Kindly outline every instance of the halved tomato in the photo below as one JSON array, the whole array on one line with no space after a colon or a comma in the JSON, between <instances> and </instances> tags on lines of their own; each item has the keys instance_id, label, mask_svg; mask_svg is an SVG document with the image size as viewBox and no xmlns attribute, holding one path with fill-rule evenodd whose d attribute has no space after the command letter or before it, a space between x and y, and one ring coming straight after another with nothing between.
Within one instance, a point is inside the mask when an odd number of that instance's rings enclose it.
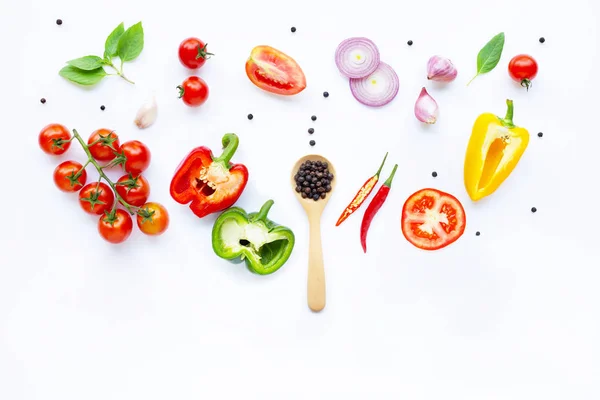
<instances>
[{"instance_id":1,"label":"halved tomato","mask_svg":"<svg viewBox=\"0 0 600 400\"><path fill-rule=\"evenodd\" d=\"M257 86L262 89L269 92L282 95L294 95L299 93L306 88L306 79L302 70L295 60L282 52L269 46L258 46L253 49L245 67L247 75L252 82Z\"/></svg>"},{"instance_id":2,"label":"halved tomato","mask_svg":"<svg viewBox=\"0 0 600 400\"><path fill-rule=\"evenodd\" d=\"M464 232L466 225L466 216L462 204L452 195L435 189L427 188L416 192L409 197L403 207L401 221L402 231L406 239L416 247L426 250L436 250L455 242Z\"/></svg>"}]
</instances>

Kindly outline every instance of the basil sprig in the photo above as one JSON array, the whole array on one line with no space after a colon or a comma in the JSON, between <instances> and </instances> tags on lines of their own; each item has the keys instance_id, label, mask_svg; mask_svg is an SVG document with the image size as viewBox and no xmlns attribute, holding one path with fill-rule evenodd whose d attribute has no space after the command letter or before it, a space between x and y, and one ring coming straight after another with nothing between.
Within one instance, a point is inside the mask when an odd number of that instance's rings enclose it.
<instances>
[{"instance_id":1,"label":"basil sprig","mask_svg":"<svg viewBox=\"0 0 600 400\"><path fill-rule=\"evenodd\" d=\"M96 84L102 80L105 76L116 75L133 84L135 83L128 79L123 73L123 64L137 58L142 51L144 46L144 35L142 23L138 22L125 30L123 23L119 24L110 34L107 38L105 44L105 49L103 57L94 55L90 55L67 61L67 65L60 70L59 75L75 83L86 86L90 86ZM114 57L118 57L120 61L120 67L115 66ZM111 67L116 73L107 73L104 67Z\"/></svg>"},{"instance_id":2,"label":"basil sprig","mask_svg":"<svg viewBox=\"0 0 600 400\"><path fill-rule=\"evenodd\" d=\"M479 75L489 72L495 68L500 60L504 45L505 37L503 31L492 38L480 51L477 58L477 74L468 82L467 86Z\"/></svg>"}]
</instances>

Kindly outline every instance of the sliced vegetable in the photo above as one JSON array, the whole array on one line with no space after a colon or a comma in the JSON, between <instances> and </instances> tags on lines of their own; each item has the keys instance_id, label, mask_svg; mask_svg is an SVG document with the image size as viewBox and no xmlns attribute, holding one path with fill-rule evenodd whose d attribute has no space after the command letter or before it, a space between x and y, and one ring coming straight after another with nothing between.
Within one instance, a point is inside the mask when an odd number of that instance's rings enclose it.
<instances>
[{"instance_id":1,"label":"sliced vegetable","mask_svg":"<svg viewBox=\"0 0 600 400\"><path fill-rule=\"evenodd\" d=\"M367 77L359 79L350 79L350 88L353 95L359 102L365 105L373 107L379 107L387 104L395 98L399 90L399 79L395 71L387 64L381 61L376 70Z\"/></svg>"},{"instance_id":2,"label":"sliced vegetable","mask_svg":"<svg viewBox=\"0 0 600 400\"><path fill-rule=\"evenodd\" d=\"M293 232L288 228L277 224L267 219L267 215L274 201L269 199L258 213L247 214L244 210L238 207L229 208L218 217L214 224L212 232L212 244L215 254L223 259L239 261L245 260L248 269L256 274L265 275L273 273L282 267L288 260L294 247L295 239Z\"/></svg>"},{"instance_id":3,"label":"sliced vegetable","mask_svg":"<svg viewBox=\"0 0 600 400\"><path fill-rule=\"evenodd\" d=\"M364 78L375 72L380 63L380 56L379 51L374 42L369 39L362 37L353 37L345 40L340 43L336 50L335 57L336 64L340 72L345 76L349 78Z\"/></svg>"},{"instance_id":4,"label":"sliced vegetable","mask_svg":"<svg viewBox=\"0 0 600 400\"><path fill-rule=\"evenodd\" d=\"M406 239L415 246L424 250L434 250L442 248L456 241L464 232L466 225L466 216L461 203L452 195L435 189L427 188L413 193L406 201L403 207L401 221L402 232Z\"/></svg>"},{"instance_id":5,"label":"sliced vegetable","mask_svg":"<svg viewBox=\"0 0 600 400\"><path fill-rule=\"evenodd\" d=\"M343 222L362 205L374 188L379 179L380 174L388 155L387 152L377 172L364 183L348 206L345 209L341 215L335 225L338 226Z\"/></svg>"},{"instance_id":6,"label":"sliced vegetable","mask_svg":"<svg viewBox=\"0 0 600 400\"><path fill-rule=\"evenodd\" d=\"M298 64L293 58L274 48L269 46L257 46L252 51L246 63L245 67L247 75L253 84L262 89L269 92L281 95L294 95L299 93L306 88L306 79L302 70Z\"/></svg>"}]
</instances>

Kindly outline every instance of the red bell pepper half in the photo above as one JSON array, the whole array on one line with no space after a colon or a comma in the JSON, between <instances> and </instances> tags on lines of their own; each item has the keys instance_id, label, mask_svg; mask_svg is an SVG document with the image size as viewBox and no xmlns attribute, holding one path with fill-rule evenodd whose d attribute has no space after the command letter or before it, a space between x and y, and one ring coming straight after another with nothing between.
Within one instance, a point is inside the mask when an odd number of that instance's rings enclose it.
<instances>
[{"instance_id":1,"label":"red bell pepper half","mask_svg":"<svg viewBox=\"0 0 600 400\"><path fill-rule=\"evenodd\" d=\"M230 161L238 147L239 141L238 136L232 133L224 134L222 139L223 151L220 157L215 158L209 148L203 146L193 149L178 166L170 185L170 194L175 201L181 204L187 204L191 202L190 208L194 214L200 218L226 209L232 206L241 195L248 181L248 170L244 164L232 164Z\"/></svg>"}]
</instances>

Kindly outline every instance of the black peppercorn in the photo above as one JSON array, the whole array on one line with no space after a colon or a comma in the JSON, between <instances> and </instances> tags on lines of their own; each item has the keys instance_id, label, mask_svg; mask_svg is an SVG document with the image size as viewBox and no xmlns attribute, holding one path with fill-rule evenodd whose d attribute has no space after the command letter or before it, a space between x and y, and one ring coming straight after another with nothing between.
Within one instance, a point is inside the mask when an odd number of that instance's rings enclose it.
<instances>
[{"instance_id":1,"label":"black peppercorn","mask_svg":"<svg viewBox=\"0 0 600 400\"><path fill-rule=\"evenodd\" d=\"M544 43L545 42L545 38L544 37L540 37L539 41L540 43Z\"/></svg>"},{"instance_id":2,"label":"black peppercorn","mask_svg":"<svg viewBox=\"0 0 600 400\"><path fill-rule=\"evenodd\" d=\"M323 91L323 95L325 98L329 97L329 94L326 90L324 93Z\"/></svg>"},{"instance_id":3,"label":"black peppercorn","mask_svg":"<svg viewBox=\"0 0 600 400\"><path fill-rule=\"evenodd\" d=\"M542 132L538 132L537 136L541 138L542 136L543 138L543 133Z\"/></svg>"},{"instance_id":4,"label":"black peppercorn","mask_svg":"<svg viewBox=\"0 0 600 400\"><path fill-rule=\"evenodd\" d=\"M301 192L302 188L301 186L296 186L295 190L297 191L295 192L299 192L297 193Z\"/></svg>"},{"instance_id":5,"label":"black peppercorn","mask_svg":"<svg viewBox=\"0 0 600 400\"><path fill-rule=\"evenodd\" d=\"M308 131L309 134L313 134L314 133L314 129L313 128L309 128Z\"/></svg>"},{"instance_id":6,"label":"black peppercorn","mask_svg":"<svg viewBox=\"0 0 600 400\"><path fill-rule=\"evenodd\" d=\"M63 22L62 19L57 19L56 22L56 24L60 26L60 24L61 26Z\"/></svg>"},{"instance_id":7,"label":"black peppercorn","mask_svg":"<svg viewBox=\"0 0 600 400\"><path fill-rule=\"evenodd\" d=\"M312 146L313 146L317 143L313 140L312 140L308 143Z\"/></svg>"},{"instance_id":8,"label":"black peppercorn","mask_svg":"<svg viewBox=\"0 0 600 400\"><path fill-rule=\"evenodd\" d=\"M253 118L253 115L252 114L248 114L247 118L250 120L254 119Z\"/></svg>"},{"instance_id":9,"label":"black peppercorn","mask_svg":"<svg viewBox=\"0 0 600 400\"><path fill-rule=\"evenodd\" d=\"M480 232L478 230L476 233L476 236L480 236Z\"/></svg>"},{"instance_id":10,"label":"black peppercorn","mask_svg":"<svg viewBox=\"0 0 600 400\"><path fill-rule=\"evenodd\" d=\"M533 213L537 212L537 208L536 207L532 207L531 210L532 214Z\"/></svg>"},{"instance_id":11,"label":"black peppercorn","mask_svg":"<svg viewBox=\"0 0 600 400\"><path fill-rule=\"evenodd\" d=\"M311 193L311 189L309 187L305 187L307 188L304 188L304 192L308 194Z\"/></svg>"},{"instance_id":12,"label":"black peppercorn","mask_svg":"<svg viewBox=\"0 0 600 400\"><path fill-rule=\"evenodd\" d=\"M318 120L317 119L317 118L314 114L312 117L311 115L311 120L314 121Z\"/></svg>"},{"instance_id":13,"label":"black peppercorn","mask_svg":"<svg viewBox=\"0 0 600 400\"><path fill-rule=\"evenodd\" d=\"M292 33L296 32L296 28L295 27L291 27L291 31Z\"/></svg>"},{"instance_id":14,"label":"black peppercorn","mask_svg":"<svg viewBox=\"0 0 600 400\"><path fill-rule=\"evenodd\" d=\"M47 103L46 102L46 99L45 98L41 98L40 102L43 104Z\"/></svg>"},{"instance_id":15,"label":"black peppercorn","mask_svg":"<svg viewBox=\"0 0 600 400\"><path fill-rule=\"evenodd\" d=\"M438 175L436 171L433 171L432 174L433 177L437 177L437 175Z\"/></svg>"},{"instance_id":16,"label":"black peppercorn","mask_svg":"<svg viewBox=\"0 0 600 400\"><path fill-rule=\"evenodd\" d=\"M303 192L301 194L302 199L303 198L307 198L307 194Z\"/></svg>"},{"instance_id":17,"label":"black peppercorn","mask_svg":"<svg viewBox=\"0 0 600 400\"><path fill-rule=\"evenodd\" d=\"M410 40L406 43L410 46L414 45L413 44L413 41L411 40Z\"/></svg>"},{"instance_id":18,"label":"black peppercorn","mask_svg":"<svg viewBox=\"0 0 600 400\"><path fill-rule=\"evenodd\" d=\"M103 112L105 110L105 106L103 105L101 105L100 108Z\"/></svg>"}]
</instances>

